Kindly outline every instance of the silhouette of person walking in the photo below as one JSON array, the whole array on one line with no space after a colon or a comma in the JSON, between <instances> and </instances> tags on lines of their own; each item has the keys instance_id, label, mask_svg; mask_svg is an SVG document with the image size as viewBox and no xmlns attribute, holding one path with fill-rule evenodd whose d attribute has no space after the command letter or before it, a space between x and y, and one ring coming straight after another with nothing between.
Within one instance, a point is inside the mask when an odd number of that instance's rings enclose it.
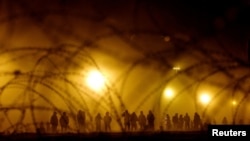
<instances>
[{"instance_id":1,"label":"silhouette of person walking","mask_svg":"<svg viewBox=\"0 0 250 141\"><path fill-rule=\"evenodd\" d=\"M184 117L184 120L185 130L189 130L190 128L190 121L191 121L190 117L188 113L186 113Z\"/></svg>"},{"instance_id":2,"label":"silhouette of person walking","mask_svg":"<svg viewBox=\"0 0 250 141\"><path fill-rule=\"evenodd\" d=\"M166 126L166 130L170 130L172 125L171 124L171 120L169 114L166 114L165 121Z\"/></svg>"},{"instance_id":3,"label":"silhouette of person walking","mask_svg":"<svg viewBox=\"0 0 250 141\"><path fill-rule=\"evenodd\" d=\"M122 115L124 119L124 125L125 131L130 131L130 115L127 109Z\"/></svg>"},{"instance_id":4,"label":"silhouette of person walking","mask_svg":"<svg viewBox=\"0 0 250 141\"><path fill-rule=\"evenodd\" d=\"M69 119L66 113L67 112L63 112L63 113L60 118L60 122L61 128L62 133L67 131L69 122Z\"/></svg>"},{"instance_id":5,"label":"silhouette of person walking","mask_svg":"<svg viewBox=\"0 0 250 141\"><path fill-rule=\"evenodd\" d=\"M100 113L98 113L95 118L96 128L96 132L101 132L101 122L102 118Z\"/></svg>"},{"instance_id":6,"label":"silhouette of person walking","mask_svg":"<svg viewBox=\"0 0 250 141\"><path fill-rule=\"evenodd\" d=\"M53 133L57 133L58 120L57 113L58 112L54 112L50 119L50 123L52 127L52 131Z\"/></svg>"},{"instance_id":7,"label":"silhouette of person walking","mask_svg":"<svg viewBox=\"0 0 250 141\"><path fill-rule=\"evenodd\" d=\"M81 132L85 132L85 126L86 116L84 111L80 110L79 110L77 114L77 120L78 124L80 133Z\"/></svg>"},{"instance_id":8,"label":"silhouette of person walking","mask_svg":"<svg viewBox=\"0 0 250 141\"><path fill-rule=\"evenodd\" d=\"M154 122L155 118L151 110L150 110L147 116L148 126L149 131L154 131Z\"/></svg>"},{"instance_id":9,"label":"silhouette of person walking","mask_svg":"<svg viewBox=\"0 0 250 141\"><path fill-rule=\"evenodd\" d=\"M104 117L104 128L106 132L110 132L111 130L111 123L112 119L110 115L109 116L109 112L106 112L106 115Z\"/></svg>"},{"instance_id":10,"label":"silhouette of person walking","mask_svg":"<svg viewBox=\"0 0 250 141\"><path fill-rule=\"evenodd\" d=\"M173 127L176 131L178 128L179 120L178 116L179 118L178 113L175 113L175 114L172 118Z\"/></svg>"},{"instance_id":11,"label":"silhouette of person walking","mask_svg":"<svg viewBox=\"0 0 250 141\"><path fill-rule=\"evenodd\" d=\"M193 121L194 119L193 123L194 121L193 125L194 123L194 129L196 129L196 130L201 128L201 120L200 115L196 112L195 111L194 117Z\"/></svg>"},{"instance_id":12,"label":"silhouette of person walking","mask_svg":"<svg viewBox=\"0 0 250 141\"><path fill-rule=\"evenodd\" d=\"M183 130L184 122L184 118L182 114L180 114L178 120L178 128L179 130Z\"/></svg>"},{"instance_id":13,"label":"silhouette of person walking","mask_svg":"<svg viewBox=\"0 0 250 141\"><path fill-rule=\"evenodd\" d=\"M135 112L134 111L131 115L130 121L131 123L131 131L136 131L137 129L137 124L138 118Z\"/></svg>"},{"instance_id":14,"label":"silhouette of person walking","mask_svg":"<svg viewBox=\"0 0 250 141\"><path fill-rule=\"evenodd\" d=\"M144 111L140 111L140 116L139 114L138 120L141 132L142 131L144 131L146 127L146 123L147 121L146 117L143 112Z\"/></svg>"}]
</instances>

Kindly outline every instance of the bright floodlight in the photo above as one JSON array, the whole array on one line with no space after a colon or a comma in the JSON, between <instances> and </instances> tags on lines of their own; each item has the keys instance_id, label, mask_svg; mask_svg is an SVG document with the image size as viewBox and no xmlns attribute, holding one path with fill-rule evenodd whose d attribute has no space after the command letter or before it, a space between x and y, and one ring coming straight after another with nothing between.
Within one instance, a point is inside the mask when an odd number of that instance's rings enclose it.
<instances>
[{"instance_id":1,"label":"bright floodlight","mask_svg":"<svg viewBox=\"0 0 250 141\"><path fill-rule=\"evenodd\" d=\"M233 107L234 106L238 103L234 100L232 102Z\"/></svg>"},{"instance_id":2,"label":"bright floodlight","mask_svg":"<svg viewBox=\"0 0 250 141\"><path fill-rule=\"evenodd\" d=\"M87 76L86 81L86 82L89 87L93 90L95 91L99 91L103 90L103 89L105 86L105 79L104 77L100 72L96 70L92 70L92 72L91 70Z\"/></svg>"},{"instance_id":3,"label":"bright floodlight","mask_svg":"<svg viewBox=\"0 0 250 141\"><path fill-rule=\"evenodd\" d=\"M176 72L180 71L181 68L179 67L173 67L173 70Z\"/></svg>"},{"instance_id":4,"label":"bright floodlight","mask_svg":"<svg viewBox=\"0 0 250 141\"><path fill-rule=\"evenodd\" d=\"M200 98L201 103L206 105L207 104L210 102L211 98L208 94L205 93L201 95Z\"/></svg>"},{"instance_id":5,"label":"bright floodlight","mask_svg":"<svg viewBox=\"0 0 250 141\"><path fill-rule=\"evenodd\" d=\"M180 70L180 67L173 67L173 70L178 71Z\"/></svg>"},{"instance_id":6,"label":"bright floodlight","mask_svg":"<svg viewBox=\"0 0 250 141\"><path fill-rule=\"evenodd\" d=\"M173 96L174 93L172 89L165 89L164 92L164 96L168 98L174 97Z\"/></svg>"}]
</instances>

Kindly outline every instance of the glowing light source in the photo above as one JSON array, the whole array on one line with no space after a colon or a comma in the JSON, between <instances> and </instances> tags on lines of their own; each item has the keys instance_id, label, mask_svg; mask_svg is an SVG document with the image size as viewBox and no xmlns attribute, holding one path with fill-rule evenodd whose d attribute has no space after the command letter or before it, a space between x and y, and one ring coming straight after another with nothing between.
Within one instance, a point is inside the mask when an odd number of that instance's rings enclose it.
<instances>
[{"instance_id":1,"label":"glowing light source","mask_svg":"<svg viewBox=\"0 0 250 141\"><path fill-rule=\"evenodd\" d=\"M234 99L232 102L233 107L234 106L238 104L237 103Z\"/></svg>"},{"instance_id":2,"label":"glowing light source","mask_svg":"<svg viewBox=\"0 0 250 141\"><path fill-rule=\"evenodd\" d=\"M173 97L174 93L172 89L166 88L164 91L164 96L168 98L169 98Z\"/></svg>"},{"instance_id":3,"label":"glowing light source","mask_svg":"<svg viewBox=\"0 0 250 141\"><path fill-rule=\"evenodd\" d=\"M105 86L105 78L100 72L96 70L91 70L93 71L90 71L86 79L86 82L87 84L91 89L95 91L99 91L103 90L103 89Z\"/></svg>"},{"instance_id":4,"label":"glowing light source","mask_svg":"<svg viewBox=\"0 0 250 141\"><path fill-rule=\"evenodd\" d=\"M204 93L200 95L200 99L201 103L206 105L207 104L210 102L211 98L207 93Z\"/></svg>"},{"instance_id":5,"label":"glowing light source","mask_svg":"<svg viewBox=\"0 0 250 141\"><path fill-rule=\"evenodd\" d=\"M176 72L180 70L182 68L178 67L173 67L173 70L177 71Z\"/></svg>"}]
</instances>

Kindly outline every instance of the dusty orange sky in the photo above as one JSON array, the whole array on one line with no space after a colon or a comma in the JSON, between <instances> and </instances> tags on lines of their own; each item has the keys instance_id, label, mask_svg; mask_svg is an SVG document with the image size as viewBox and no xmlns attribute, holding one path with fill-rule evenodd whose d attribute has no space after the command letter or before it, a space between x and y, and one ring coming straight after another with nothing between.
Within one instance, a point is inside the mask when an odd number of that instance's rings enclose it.
<instances>
[{"instance_id":1,"label":"dusty orange sky","mask_svg":"<svg viewBox=\"0 0 250 141\"><path fill-rule=\"evenodd\" d=\"M16 2L1 1L0 16L0 120L1 130L11 129L19 123L47 122L53 111L66 111L71 117L70 125L75 128L74 117L79 108L87 111L90 130L92 126L91 120L99 111L103 114L107 111L111 111L113 119L120 118L121 112L127 109L131 112L135 112L153 110L157 118L157 127L161 124L163 116L167 113L171 115L177 112L184 115L187 111L192 117L195 111L205 115L204 119L208 118L215 119L219 123L224 115L231 119L235 113L236 120L243 118L246 124L249 120L249 116L243 113L249 112L249 86L249 70L247 48L247 40L249 36L249 26L244 19L246 10L249 4L244 1L236 3L229 3L211 13L213 3L207 1L207 8L201 2L199 7L194 7L194 3L165 3L145 1L78 1L61 0L49 1L39 1L33 2L25 0ZM103 73L107 79L105 90L100 94L93 91L84 83L90 69L95 69ZM199 96L204 92L209 94L212 98L211 102L205 106L200 103ZM166 87L173 89L174 95L172 99L167 99L163 93ZM231 104L232 100L236 100L238 104L234 108ZM115 130L120 130L114 119L113 125ZM174 67L180 67L178 71L173 70ZM216 6L223 6L218 2Z\"/></svg>"}]
</instances>

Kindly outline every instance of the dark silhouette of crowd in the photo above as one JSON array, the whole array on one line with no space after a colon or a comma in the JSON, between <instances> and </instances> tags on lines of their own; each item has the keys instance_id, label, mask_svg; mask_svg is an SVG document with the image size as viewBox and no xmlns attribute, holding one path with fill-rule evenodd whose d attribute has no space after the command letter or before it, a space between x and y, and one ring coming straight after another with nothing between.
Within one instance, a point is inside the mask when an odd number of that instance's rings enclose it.
<instances>
[{"instance_id":1,"label":"dark silhouette of crowd","mask_svg":"<svg viewBox=\"0 0 250 141\"><path fill-rule=\"evenodd\" d=\"M54 112L50 119L50 123L52 128L51 132L53 133L57 133L58 132L57 129L59 124L60 124L61 130L62 133L67 132L67 131L69 127L69 118L67 114L65 113L67 112L63 112L59 119L58 120L57 113L58 112ZM49 129L49 127L48 127L49 125L47 125L47 129Z\"/></svg>"},{"instance_id":2,"label":"dark silhouette of crowd","mask_svg":"<svg viewBox=\"0 0 250 141\"><path fill-rule=\"evenodd\" d=\"M189 115L189 113L182 114L178 113L171 115L167 113L161 117L163 117L159 125L158 123L156 128L155 123L156 118L152 110L149 110L145 115L144 111L140 111L138 116L136 112L130 112L126 110L122 112L119 118L120 126L123 132L139 132L168 131L186 131L203 130L207 124L211 124L210 120L203 121L200 115L196 111L193 115ZM86 111L80 110L74 115L70 114L69 116L66 112L62 112L54 111L47 122L36 123L36 132L43 133L55 133L53 134L60 133L75 132L79 133L98 132L112 132L112 126L113 116L107 111L103 116L101 113L97 113L92 119L91 115L88 115L88 122L87 119ZM221 119L221 124L229 124L226 116ZM76 123L76 127L72 128L69 125L71 118ZM214 120L212 124L216 123ZM28 132L28 125L27 130Z\"/></svg>"},{"instance_id":3,"label":"dark silhouette of crowd","mask_svg":"<svg viewBox=\"0 0 250 141\"><path fill-rule=\"evenodd\" d=\"M123 118L123 127L124 131L132 132L135 131L154 131L155 129L155 117L152 111L150 110L146 116L141 110L139 116L137 116L136 112L129 113L127 109L126 111L122 113L121 117ZM59 119L57 112L54 112L50 118L50 122L46 124L47 131L51 131L51 133L64 133L68 131L69 131L69 118L65 111L64 113L63 111ZM95 132L110 132L112 131L111 126L112 118L109 112L108 113L107 111L103 117L99 112L94 118L95 125ZM76 116L76 117L78 132L87 132L86 116L84 111L80 110L79 110ZM102 125L104 126L102 129Z\"/></svg>"},{"instance_id":4,"label":"dark silhouette of crowd","mask_svg":"<svg viewBox=\"0 0 250 141\"><path fill-rule=\"evenodd\" d=\"M192 130L200 130L202 129L204 125L199 114L196 112L195 111L193 118L187 113L184 114L186 115L178 114L180 113L175 113L172 118L171 118L169 114L166 114L165 119L164 117L165 130L185 130L183 131Z\"/></svg>"},{"instance_id":5,"label":"dark silhouette of crowd","mask_svg":"<svg viewBox=\"0 0 250 141\"><path fill-rule=\"evenodd\" d=\"M144 131L148 130L150 131L154 131L155 126L154 124L155 118L154 114L150 110L146 117L143 112L144 111L140 111L140 115L138 117L137 114L135 112L129 113L127 109L122 115L123 119L124 119L123 124L124 122L124 131ZM139 124L139 129L137 125Z\"/></svg>"}]
</instances>

